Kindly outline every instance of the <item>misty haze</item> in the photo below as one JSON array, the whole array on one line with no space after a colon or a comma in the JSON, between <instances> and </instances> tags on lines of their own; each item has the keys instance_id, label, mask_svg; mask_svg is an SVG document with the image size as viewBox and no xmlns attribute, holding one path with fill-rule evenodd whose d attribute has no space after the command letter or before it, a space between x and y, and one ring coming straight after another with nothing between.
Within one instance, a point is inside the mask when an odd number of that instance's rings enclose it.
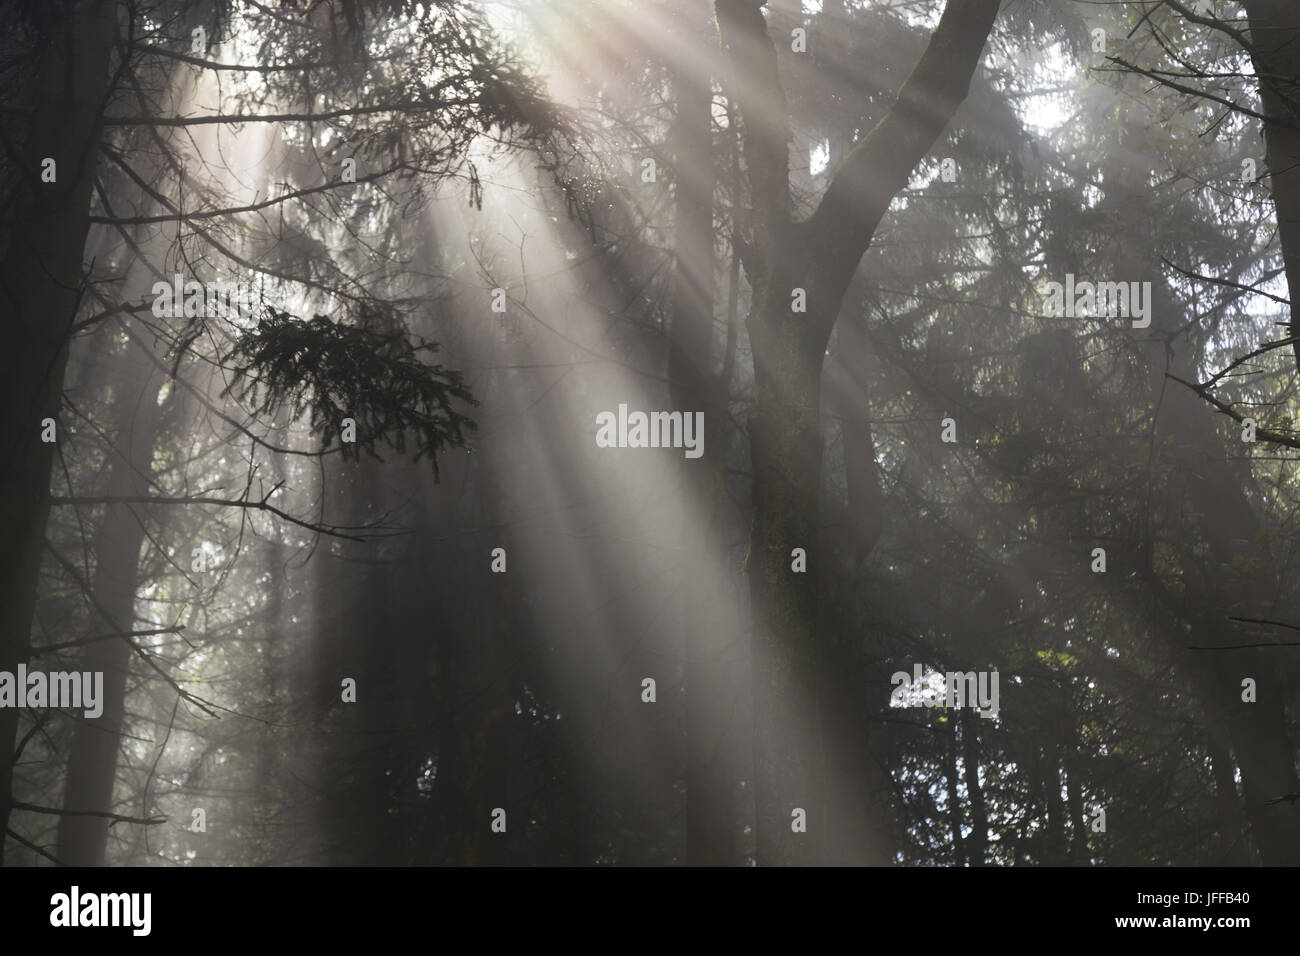
<instances>
[{"instance_id":1,"label":"misty haze","mask_svg":"<svg viewBox=\"0 0 1300 956\"><path fill-rule=\"evenodd\" d=\"M1291 0L435 0L16 0L0 7L0 800L6 866L1267 866L1300 864L1300 350L1288 298L1300 285L1300 5ZM78 925L71 878L60 925ZM109 906L83 878L89 913Z\"/></svg>"}]
</instances>

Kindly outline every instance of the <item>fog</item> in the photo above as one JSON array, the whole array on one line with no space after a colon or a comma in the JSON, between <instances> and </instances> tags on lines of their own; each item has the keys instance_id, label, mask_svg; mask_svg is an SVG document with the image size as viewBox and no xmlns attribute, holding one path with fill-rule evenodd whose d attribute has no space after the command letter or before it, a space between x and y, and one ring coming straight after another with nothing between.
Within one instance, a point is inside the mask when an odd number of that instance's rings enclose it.
<instances>
[{"instance_id":1,"label":"fog","mask_svg":"<svg viewBox=\"0 0 1300 956\"><path fill-rule=\"evenodd\" d=\"M871 0L505 0L295 5L152 0L127 8L4 12L0 267L6 362L0 729L15 758L1 779L8 865L265 866L1279 865L1300 863L1300 710L1296 369L1288 290L1300 279L1299 83L1285 43L1300 42L1300 19L1255 0L1205 16L1178 4Z\"/></svg>"}]
</instances>

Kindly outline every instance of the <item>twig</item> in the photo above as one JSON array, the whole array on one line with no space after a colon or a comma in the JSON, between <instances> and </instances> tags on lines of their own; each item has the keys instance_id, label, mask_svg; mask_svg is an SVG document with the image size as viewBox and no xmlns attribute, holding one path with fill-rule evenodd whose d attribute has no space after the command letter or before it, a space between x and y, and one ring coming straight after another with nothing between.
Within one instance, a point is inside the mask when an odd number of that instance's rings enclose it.
<instances>
[{"instance_id":1,"label":"twig","mask_svg":"<svg viewBox=\"0 0 1300 956\"><path fill-rule=\"evenodd\" d=\"M145 825L158 825L167 821L167 817L138 818L105 811L77 811L46 807L30 804L20 801L13 801L11 806L15 809L47 814L65 816L86 816L107 818L114 822L110 826L119 822L135 823Z\"/></svg>"}]
</instances>

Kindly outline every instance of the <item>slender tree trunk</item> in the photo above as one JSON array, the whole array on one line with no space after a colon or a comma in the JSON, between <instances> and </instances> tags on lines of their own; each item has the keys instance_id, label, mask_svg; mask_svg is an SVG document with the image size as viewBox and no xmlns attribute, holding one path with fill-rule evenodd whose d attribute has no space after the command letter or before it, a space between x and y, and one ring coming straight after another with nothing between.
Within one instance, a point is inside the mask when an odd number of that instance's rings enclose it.
<instances>
[{"instance_id":1,"label":"slender tree trunk","mask_svg":"<svg viewBox=\"0 0 1300 956\"><path fill-rule=\"evenodd\" d=\"M84 0L49 18L51 32L39 68L31 124L24 144L7 248L0 264L0 309L7 345L0 353L0 539L7 543L0 554L0 670L12 672L28 657L36 584L48 514L49 477L55 445L41 442L42 419L58 419L67 357L68 332L79 303L92 176L109 78L111 45L116 32L116 3L109 0ZM8 828L12 802L12 777L18 710L6 707L0 710L0 831ZM42 160L56 160L57 182L41 183Z\"/></svg>"},{"instance_id":2,"label":"slender tree trunk","mask_svg":"<svg viewBox=\"0 0 1300 956\"><path fill-rule=\"evenodd\" d=\"M964 771L968 800L970 805L972 831L968 841L969 846L968 853L972 866L985 866L988 838L988 817L985 799L979 776L980 758L978 740L978 722L981 718L977 717L968 709L962 709L959 719Z\"/></svg>"},{"instance_id":3,"label":"slender tree trunk","mask_svg":"<svg viewBox=\"0 0 1300 956\"><path fill-rule=\"evenodd\" d=\"M95 642L87 645L80 663L81 670L103 673L103 712L97 720L82 720L77 723L69 755L63 806L66 811L112 812L118 756L125 715L126 685L134 652L126 638ZM133 628L141 548L145 535L142 516L130 504L108 504L97 534L94 548L96 565L92 593L92 632L130 632ZM116 458L110 463L109 494L116 496L148 495L153 447L160 415L157 399L160 382L132 347L132 356L124 365L114 404ZM109 819L91 816L62 816L58 828L58 858L72 866L103 866L106 858Z\"/></svg>"},{"instance_id":4,"label":"slender tree trunk","mask_svg":"<svg viewBox=\"0 0 1300 956\"><path fill-rule=\"evenodd\" d=\"M875 635L862 633L853 609L836 616L834 594L828 594L823 601L824 628L835 637L824 658L819 692L823 705L827 782L826 803L827 825L835 837L826 846L826 862L836 865L887 865L891 859L887 824L889 779L879 758L886 727L873 719L867 698L868 668L873 663L863 649ZM840 418L848 507L823 521L826 537L839 543L836 564L855 579L883 530L883 497L877 476L864 361L868 352L860 321L850 320L839 322L828 362L823 400L827 409ZM823 552L830 555L834 546L828 543Z\"/></svg>"},{"instance_id":5,"label":"slender tree trunk","mask_svg":"<svg viewBox=\"0 0 1300 956\"><path fill-rule=\"evenodd\" d=\"M685 11L672 47L680 53L673 64L673 86L676 103L674 177L674 270L672 292L672 318L668 369L674 406L686 413L705 412L704 453L700 459L682 459L682 485L686 495L683 576L686 705L686 858L688 865L727 865L736 862L729 720L737 677L727 655L736 623L728 610L723 437L726 407L722 386L712 372L714 268L712 114L712 66L716 58L716 40L708 0L684 0Z\"/></svg>"},{"instance_id":6,"label":"slender tree trunk","mask_svg":"<svg viewBox=\"0 0 1300 956\"><path fill-rule=\"evenodd\" d=\"M332 865L378 865L399 845L395 789L400 784L397 762L400 709L396 687L399 651L392 595L395 578L404 571L396 548L382 541L340 542L336 567L332 569L338 604L329 626L334 644L331 658L336 671L322 680L321 692L331 694L332 725L319 774L324 781L327 857ZM362 524L391 507L382 464L365 456L358 462L341 462L337 471L339 511L353 524ZM355 681L355 702L343 701L341 683L347 677Z\"/></svg>"},{"instance_id":7,"label":"slender tree trunk","mask_svg":"<svg viewBox=\"0 0 1300 956\"><path fill-rule=\"evenodd\" d=\"M1082 793L1082 783L1078 769L1078 760L1073 751L1066 761L1067 785L1067 805L1069 813L1071 831L1070 862L1074 865L1088 865L1090 861L1087 836L1087 822Z\"/></svg>"},{"instance_id":8,"label":"slender tree trunk","mask_svg":"<svg viewBox=\"0 0 1300 956\"><path fill-rule=\"evenodd\" d=\"M1249 865L1251 861L1245 837L1247 830L1241 814L1241 807L1235 779L1235 766L1230 755L1228 745L1223 734L1212 730L1209 735L1207 747L1210 756L1215 787L1215 798L1218 820L1218 837L1216 843L1219 855L1217 863L1236 866Z\"/></svg>"},{"instance_id":9,"label":"slender tree trunk","mask_svg":"<svg viewBox=\"0 0 1300 956\"><path fill-rule=\"evenodd\" d=\"M1044 853L1041 862L1048 865L1064 865L1067 855L1067 842L1065 832L1067 810L1061 791L1059 745L1054 739L1045 748L1044 759L1041 765L1044 776L1044 792L1047 810L1046 829L1044 836Z\"/></svg>"},{"instance_id":10,"label":"slender tree trunk","mask_svg":"<svg viewBox=\"0 0 1300 956\"><path fill-rule=\"evenodd\" d=\"M956 723L951 721L947 725L948 732L947 739L943 742L944 754L944 769L947 791L949 823L953 845L953 864L957 866L966 866L967 858L962 831L962 813L958 789L959 781L956 758L956 753L958 744Z\"/></svg>"},{"instance_id":11,"label":"slender tree trunk","mask_svg":"<svg viewBox=\"0 0 1300 956\"><path fill-rule=\"evenodd\" d=\"M280 763L277 741L277 726L282 722L283 714L280 704L281 682L281 659L284 653L284 639L288 615L285 610L289 585L287 567L290 550L281 538L283 529L274 528L274 541L268 544L266 562L268 592L265 613L265 635L261 648L261 679L266 708L262 715L267 722L258 727L256 754L256 771L252 820L258 847L252 859L258 865L270 865L279 858L284 836L278 820L285 795L279 785ZM272 480L278 484L286 480L284 457L275 454L272 458Z\"/></svg>"}]
</instances>

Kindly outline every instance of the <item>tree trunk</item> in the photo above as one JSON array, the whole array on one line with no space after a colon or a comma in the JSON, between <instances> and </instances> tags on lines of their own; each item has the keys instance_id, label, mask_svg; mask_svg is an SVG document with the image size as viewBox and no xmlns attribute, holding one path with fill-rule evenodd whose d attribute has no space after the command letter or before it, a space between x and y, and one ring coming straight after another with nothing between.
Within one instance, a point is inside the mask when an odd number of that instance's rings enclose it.
<instances>
[{"instance_id":1,"label":"tree trunk","mask_svg":"<svg viewBox=\"0 0 1300 956\"><path fill-rule=\"evenodd\" d=\"M716 0L719 28L733 65L733 90L744 125L743 143L754 215L754 269L750 272L756 309L750 323L756 398L749 422L753 486L753 521L748 566L753 617L752 686L755 732L755 792L758 862L766 866L819 861L826 836L822 747L817 686L826 638L817 631L818 517L822 452L820 416L821 376L825 349L850 280L893 196L937 139L964 98L998 7L998 0L950 0L931 41L889 113L847 157L810 220L793 223L788 164L790 125L774 47L762 13L762 0ZM806 814L807 833L794 832L798 809ZM793 564L795 548L806 552L807 571ZM802 290L807 312L793 311L796 290Z\"/></svg>"},{"instance_id":2,"label":"tree trunk","mask_svg":"<svg viewBox=\"0 0 1300 956\"><path fill-rule=\"evenodd\" d=\"M707 0L687 0L682 33L674 38L673 88L676 101L674 179L674 267L668 373L674 406L687 414L703 410L706 423L702 458L681 460L682 486L685 492L682 585L685 645L686 725L686 860L689 865L723 866L736 862L729 718L736 680L728 652L735 626L728 595L723 441L726 411L725 386L712 373L714 265L712 119L712 65L717 55Z\"/></svg>"},{"instance_id":3,"label":"tree trunk","mask_svg":"<svg viewBox=\"0 0 1300 956\"><path fill-rule=\"evenodd\" d=\"M864 652L876 635L862 632L856 604L842 610L833 587L823 599L823 628L836 637L825 655L819 692L823 705L827 781L826 804L827 826L836 836L826 847L826 862L833 865L887 865L891 859L887 818L890 780L880 756L887 725L873 719L867 695L868 669L876 663ZM861 322L854 317L838 324L828 363L823 399L826 410L840 418L848 507L823 519L824 553L835 556L836 567L849 576L848 586L854 588L862 566L883 530L883 495L878 481L864 362L868 351Z\"/></svg>"},{"instance_id":4,"label":"tree trunk","mask_svg":"<svg viewBox=\"0 0 1300 956\"><path fill-rule=\"evenodd\" d=\"M956 760L957 740L956 722L949 721L947 728L947 738L942 744L944 756L944 770L947 792L949 823L953 845L953 865L965 867L967 860L962 831L962 815L959 794L959 780Z\"/></svg>"},{"instance_id":5,"label":"tree trunk","mask_svg":"<svg viewBox=\"0 0 1300 956\"><path fill-rule=\"evenodd\" d=\"M1068 815L1065 802L1061 794L1059 746L1055 740L1051 740L1044 746L1044 758L1041 765L1044 783L1043 788L1047 812L1043 844L1044 848L1041 863L1052 866L1063 865L1067 860L1067 845L1065 826Z\"/></svg>"},{"instance_id":6,"label":"tree trunk","mask_svg":"<svg viewBox=\"0 0 1300 956\"><path fill-rule=\"evenodd\" d=\"M126 638L94 642L87 645L79 666L83 671L103 672L103 712L97 720L77 722L69 754L63 806L65 811L113 812L113 793L125 711L126 684L132 661L132 646ZM128 632L134 629L134 610L141 548L145 535L142 518L131 504L107 504L95 541L95 573L92 594L92 633ZM123 366L122 382L116 386L114 449L119 457L111 462L108 487L111 496L148 495L152 453L160 415L157 399L159 382L135 353ZM103 866L106 859L109 819L92 816L61 816L58 829L58 858L70 866Z\"/></svg>"},{"instance_id":7,"label":"tree trunk","mask_svg":"<svg viewBox=\"0 0 1300 956\"><path fill-rule=\"evenodd\" d=\"M749 421L753 480L752 500L754 515L748 563L753 620L752 686L755 733L755 789L758 861L764 866L817 862L825 832L817 689L822 636L817 633L818 513L822 450L819 415L821 351L807 348L800 341L802 330L786 322L769 300L751 326L757 400ZM795 833L792 817L798 809L805 812L807 833ZM806 553L807 571L794 565L795 548Z\"/></svg>"},{"instance_id":8,"label":"tree trunk","mask_svg":"<svg viewBox=\"0 0 1300 956\"><path fill-rule=\"evenodd\" d=\"M88 226L90 192L109 77L111 45L116 32L116 3L106 0L83 0L49 19L51 32L39 66L31 126L21 153L21 183L16 189L7 249L0 265L0 302L7 345L0 353L0 538L7 543L0 556L0 670L12 672L28 657L36 584L49 508L49 476L55 445L41 442L42 419L58 419L67 356L68 332L81 297L82 257ZM18 722L17 709L0 708L0 830L7 829L12 805L13 748ZM44 158L57 160L57 182L39 182Z\"/></svg>"},{"instance_id":9,"label":"tree trunk","mask_svg":"<svg viewBox=\"0 0 1300 956\"><path fill-rule=\"evenodd\" d=\"M1242 818L1240 804L1235 777L1235 766L1231 758L1225 737L1220 731L1211 730L1207 744L1215 786L1215 798L1218 820L1216 847L1219 856L1213 862L1219 865L1243 866L1251 863L1245 836L1247 829Z\"/></svg>"},{"instance_id":10,"label":"tree trunk","mask_svg":"<svg viewBox=\"0 0 1300 956\"><path fill-rule=\"evenodd\" d=\"M1083 801L1082 784L1078 767L1079 760L1072 746L1066 761L1067 785L1067 802L1071 831L1071 841L1069 855L1071 865L1089 865L1090 859L1087 836L1087 819Z\"/></svg>"},{"instance_id":11,"label":"tree trunk","mask_svg":"<svg viewBox=\"0 0 1300 956\"><path fill-rule=\"evenodd\" d=\"M1250 25L1251 46L1249 50L1255 75L1260 78L1259 89L1265 120L1264 135L1270 188L1275 202L1278 231L1290 297L1300 296L1300 81L1296 77L1295 64L1300 45L1300 9L1293 0L1242 0ZM1300 370L1300 340L1292 346ZM1292 337L1300 332L1293 319L1290 330Z\"/></svg>"},{"instance_id":12,"label":"tree trunk","mask_svg":"<svg viewBox=\"0 0 1300 956\"><path fill-rule=\"evenodd\" d=\"M290 585L287 565L292 552L283 539L284 530L276 526L271 533L274 537L267 545L266 565L267 579L267 601L264 614L265 632L261 647L261 680L266 708L262 713L265 721L257 730L256 772L251 814L257 849L251 854L254 865L271 865L281 857L281 849L285 844L279 817L286 793L280 785L281 766L278 727L283 724L283 710L281 706L282 660L285 655L285 638L290 615L286 608ZM271 460L273 482L279 484L287 481L284 456L274 455Z\"/></svg>"},{"instance_id":13,"label":"tree trunk","mask_svg":"<svg viewBox=\"0 0 1300 956\"><path fill-rule=\"evenodd\" d=\"M958 720L963 753L964 774L971 811L972 832L968 841L968 854L972 866L983 866L987 861L985 857L988 840L988 817L985 799L979 777L979 769L978 718L968 709L962 709Z\"/></svg>"}]
</instances>

